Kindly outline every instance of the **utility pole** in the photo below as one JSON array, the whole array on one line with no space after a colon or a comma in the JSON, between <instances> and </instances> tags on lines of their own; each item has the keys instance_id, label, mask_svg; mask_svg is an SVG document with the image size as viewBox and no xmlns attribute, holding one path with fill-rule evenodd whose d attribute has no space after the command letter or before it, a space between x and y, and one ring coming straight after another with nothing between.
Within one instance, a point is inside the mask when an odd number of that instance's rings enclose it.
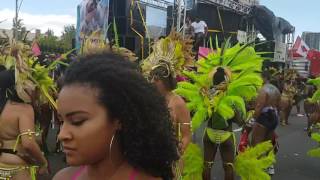
<instances>
[{"instance_id":1,"label":"utility pole","mask_svg":"<svg viewBox=\"0 0 320 180\"><path fill-rule=\"evenodd\" d=\"M14 22L15 20L14 27L13 25L14 31L13 38L16 39L18 34L18 21L19 17L18 17L21 6L22 6L23 0L21 0L20 4L19 1L20 0L15 0L15 15Z\"/></svg>"},{"instance_id":2,"label":"utility pole","mask_svg":"<svg viewBox=\"0 0 320 180\"><path fill-rule=\"evenodd\" d=\"M16 10L15 11L16 15L15 13L14 28L13 26L14 30L13 37L16 41L17 35L17 29L18 15L18 0L16 0L16 5L15 3Z\"/></svg>"}]
</instances>

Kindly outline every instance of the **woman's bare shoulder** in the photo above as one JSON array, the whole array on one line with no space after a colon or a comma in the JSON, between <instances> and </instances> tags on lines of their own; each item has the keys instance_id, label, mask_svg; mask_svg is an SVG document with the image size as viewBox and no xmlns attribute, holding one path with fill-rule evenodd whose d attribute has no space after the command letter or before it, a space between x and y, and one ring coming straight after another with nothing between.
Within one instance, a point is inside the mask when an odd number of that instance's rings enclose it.
<instances>
[{"instance_id":1,"label":"woman's bare shoulder","mask_svg":"<svg viewBox=\"0 0 320 180\"><path fill-rule=\"evenodd\" d=\"M32 105L25 103L19 103L11 102L7 104L7 107L11 110L19 112L29 113L33 113L34 111L33 107L32 106Z\"/></svg>"},{"instance_id":2,"label":"woman's bare shoulder","mask_svg":"<svg viewBox=\"0 0 320 180\"><path fill-rule=\"evenodd\" d=\"M175 94L172 99L173 102L175 106L185 106L186 104L184 99L180 96L176 94Z\"/></svg>"},{"instance_id":3,"label":"woman's bare shoulder","mask_svg":"<svg viewBox=\"0 0 320 180\"><path fill-rule=\"evenodd\" d=\"M78 170L79 172L80 167L68 167L66 168L65 168L56 173L54 177L53 176L53 180L70 180L74 175Z\"/></svg>"}]
</instances>

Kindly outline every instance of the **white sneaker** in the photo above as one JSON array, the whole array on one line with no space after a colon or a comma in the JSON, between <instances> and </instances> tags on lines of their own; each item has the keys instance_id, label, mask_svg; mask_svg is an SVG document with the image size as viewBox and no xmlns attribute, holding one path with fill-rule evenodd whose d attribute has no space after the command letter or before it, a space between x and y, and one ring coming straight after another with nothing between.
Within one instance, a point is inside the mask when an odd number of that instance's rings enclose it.
<instances>
[{"instance_id":1,"label":"white sneaker","mask_svg":"<svg viewBox=\"0 0 320 180\"><path fill-rule=\"evenodd\" d=\"M274 165L271 165L271 166L267 168L267 173L270 175L274 175L275 173Z\"/></svg>"}]
</instances>

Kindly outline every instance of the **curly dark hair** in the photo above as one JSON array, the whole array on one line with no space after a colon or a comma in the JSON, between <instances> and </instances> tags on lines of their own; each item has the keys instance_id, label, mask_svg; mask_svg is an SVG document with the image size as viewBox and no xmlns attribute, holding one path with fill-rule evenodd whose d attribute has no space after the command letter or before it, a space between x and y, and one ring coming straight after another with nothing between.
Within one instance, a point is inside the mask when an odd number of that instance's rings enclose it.
<instances>
[{"instance_id":1,"label":"curly dark hair","mask_svg":"<svg viewBox=\"0 0 320 180\"><path fill-rule=\"evenodd\" d=\"M130 62L123 57L112 53L104 53L83 57L72 63L65 73L63 86L67 86L75 84L82 84L97 89L99 93L98 97L99 103L107 109L111 117L120 121L122 129L117 133L120 143L120 147L123 155L130 165L147 173L153 176L171 180L173 176L172 167L175 162L179 158L177 152L177 142L175 138L170 116L164 99L155 88L155 87L148 83L144 77L139 73L136 65Z\"/></svg>"},{"instance_id":2,"label":"curly dark hair","mask_svg":"<svg viewBox=\"0 0 320 180\"><path fill-rule=\"evenodd\" d=\"M149 79L161 80L164 84L166 88L170 91L176 89L177 83L176 79L173 75L169 68L167 67L170 67L168 62L161 62L161 65L160 65L154 69L150 72Z\"/></svg>"}]
</instances>

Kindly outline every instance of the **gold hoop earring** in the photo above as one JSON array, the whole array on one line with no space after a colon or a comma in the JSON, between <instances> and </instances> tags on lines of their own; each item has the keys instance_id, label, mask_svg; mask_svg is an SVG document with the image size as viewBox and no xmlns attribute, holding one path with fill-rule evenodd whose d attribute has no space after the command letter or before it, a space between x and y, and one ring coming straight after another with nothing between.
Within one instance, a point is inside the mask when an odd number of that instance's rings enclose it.
<instances>
[{"instance_id":1,"label":"gold hoop earring","mask_svg":"<svg viewBox=\"0 0 320 180\"><path fill-rule=\"evenodd\" d=\"M113 164L112 161L112 147L115 135L116 134L114 134L111 139L109 146L109 158L111 162L111 164Z\"/></svg>"}]
</instances>

